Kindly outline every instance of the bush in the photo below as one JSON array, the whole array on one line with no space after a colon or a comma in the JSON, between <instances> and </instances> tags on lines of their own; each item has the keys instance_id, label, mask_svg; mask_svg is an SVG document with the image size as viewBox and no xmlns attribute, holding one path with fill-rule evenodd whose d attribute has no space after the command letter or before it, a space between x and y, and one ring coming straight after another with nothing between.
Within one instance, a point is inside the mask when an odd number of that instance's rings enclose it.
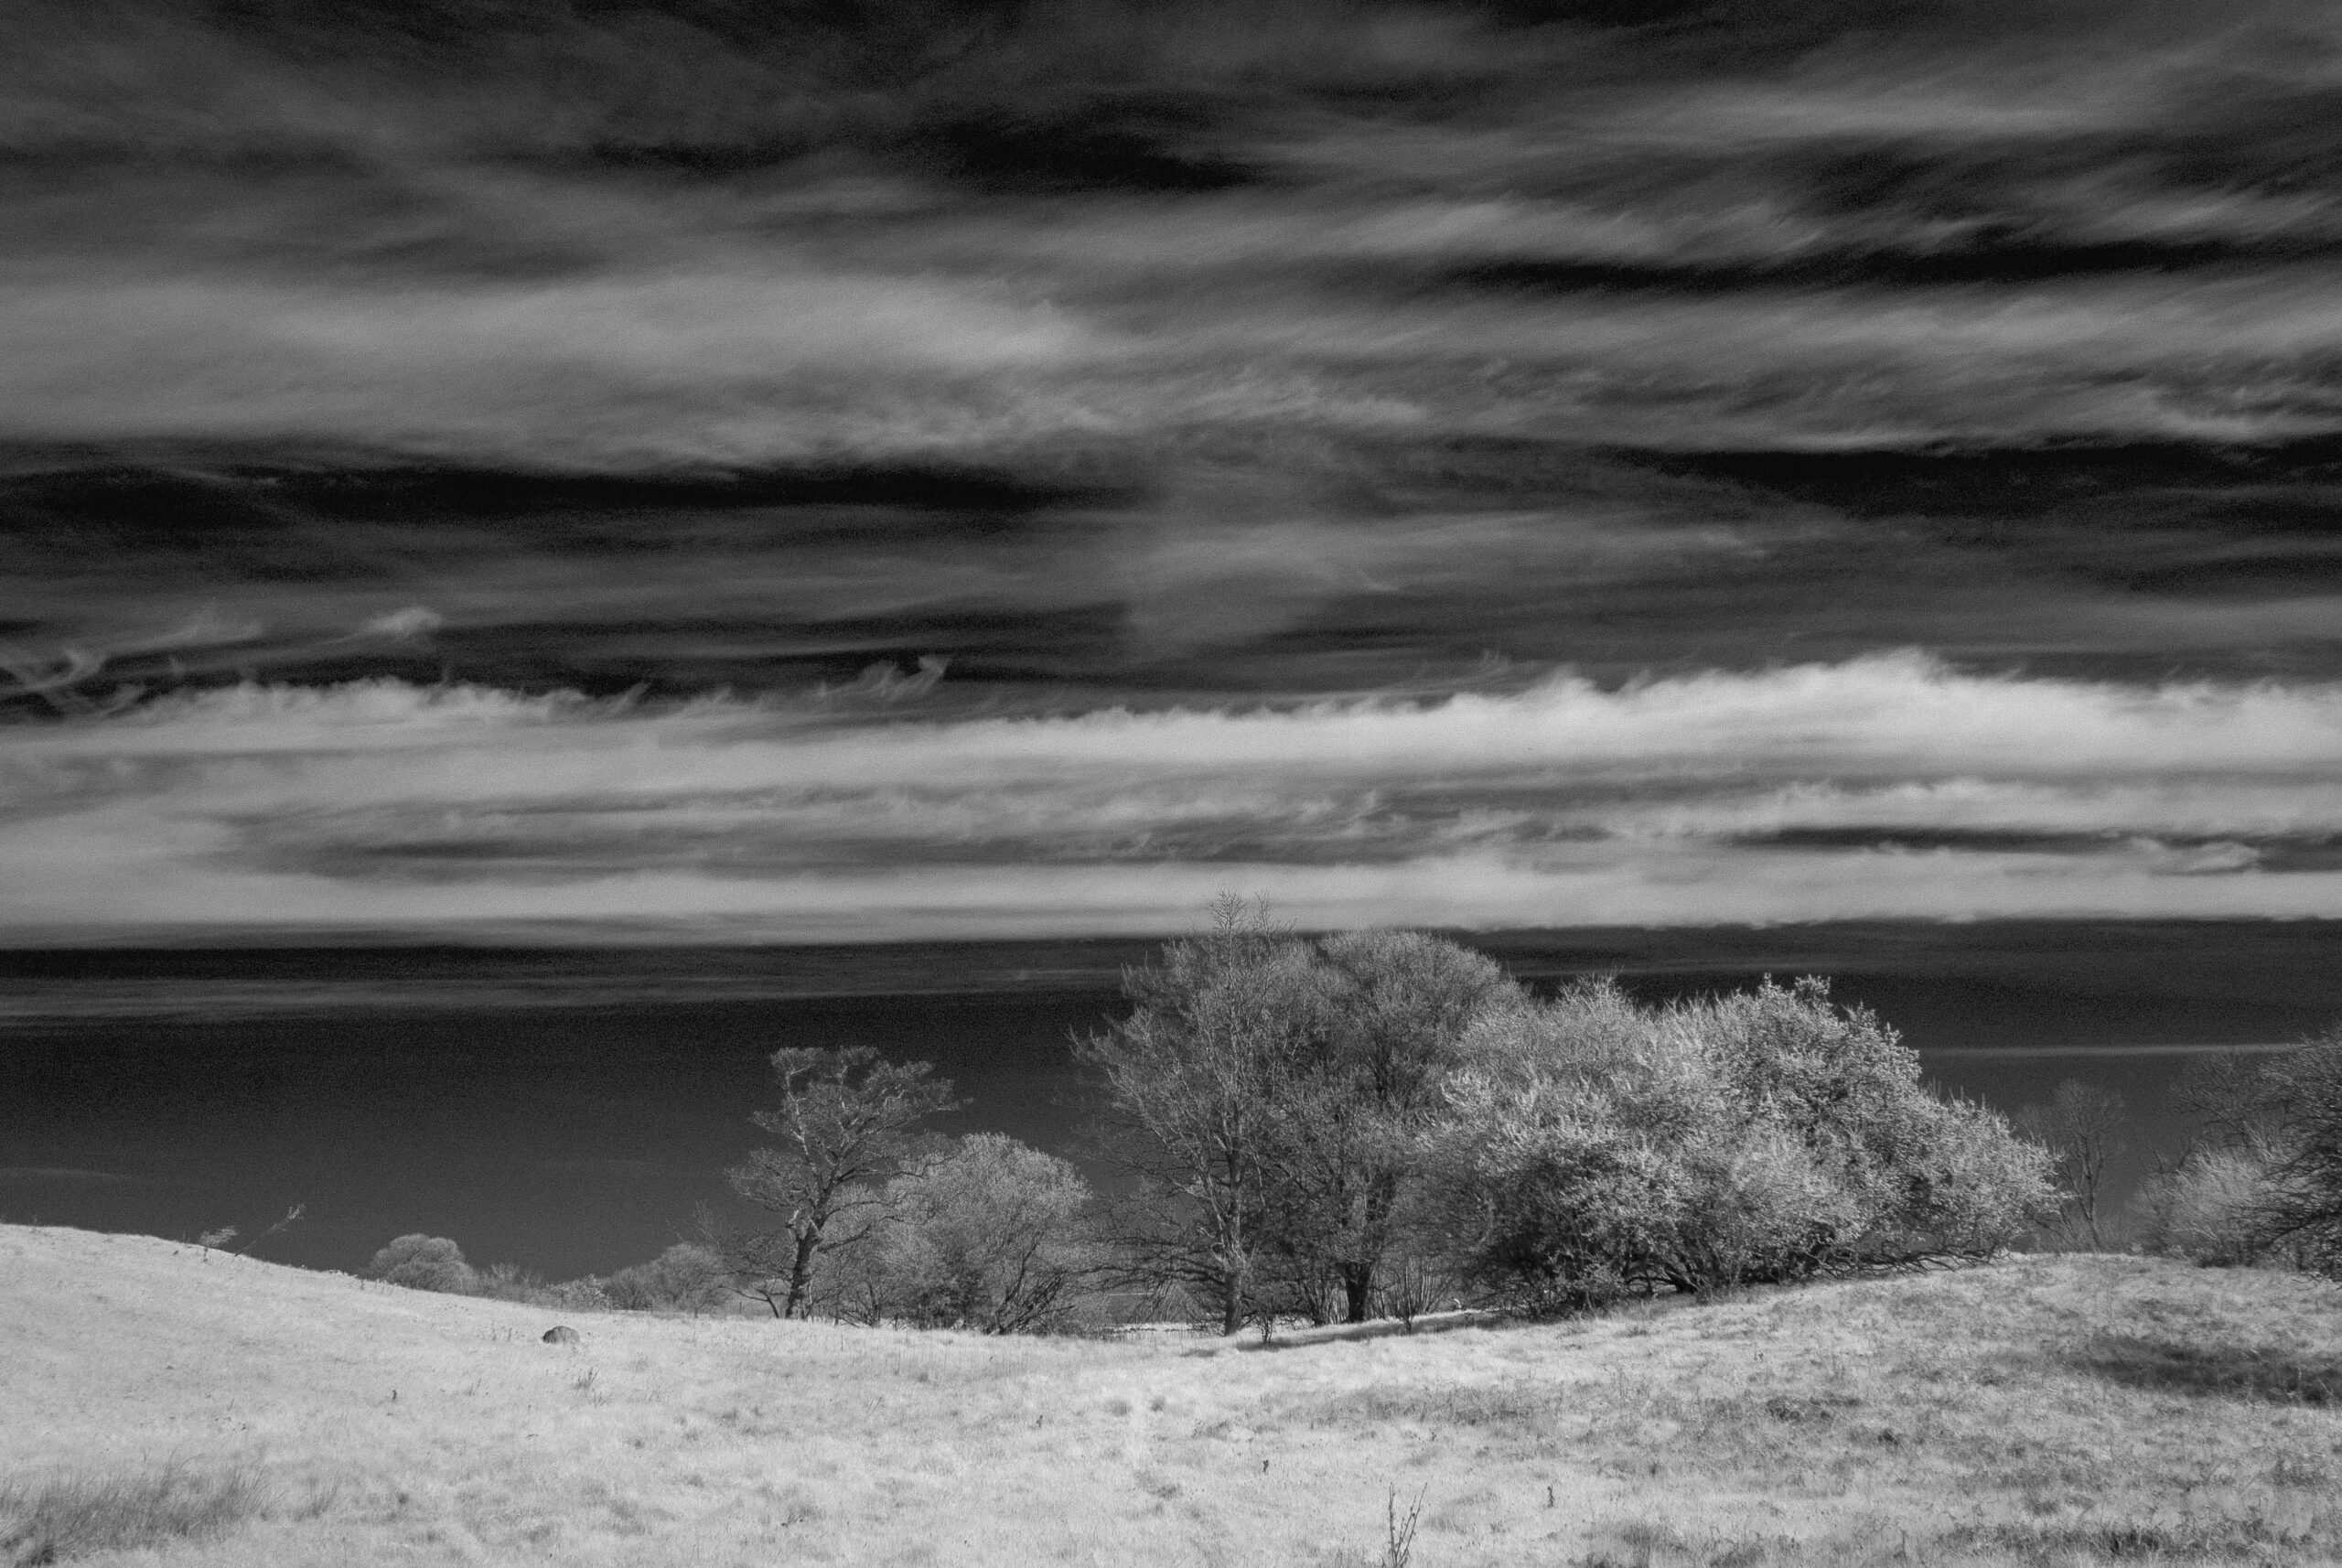
<instances>
[{"instance_id":1,"label":"bush","mask_svg":"<svg viewBox=\"0 0 2342 1568\"><path fill-rule=\"evenodd\" d=\"M543 1295L547 1288L542 1277L533 1271L526 1271L509 1262L500 1262L476 1273L475 1293L493 1299L534 1304Z\"/></svg>"},{"instance_id":2,"label":"bush","mask_svg":"<svg viewBox=\"0 0 2342 1568\"><path fill-rule=\"evenodd\" d=\"M479 1288L478 1275L464 1259L457 1244L451 1240L415 1233L399 1237L375 1254L367 1271L370 1276L407 1288L452 1294L477 1294Z\"/></svg>"},{"instance_id":3,"label":"bush","mask_svg":"<svg viewBox=\"0 0 2342 1568\"><path fill-rule=\"evenodd\" d=\"M527 1298L533 1305L558 1310L577 1311L604 1311L612 1309L600 1280L589 1276L546 1285Z\"/></svg>"},{"instance_id":4,"label":"bush","mask_svg":"<svg viewBox=\"0 0 2342 1568\"><path fill-rule=\"evenodd\" d=\"M702 1312L728 1294L730 1275L720 1255L712 1247L692 1242L677 1242L650 1262L628 1267L596 1282L608 1306L620 1310Z\"/></svg>"},{"instance_id":5,"label":"bush","mask_svg":"<svg viewBox=\"0 0 2342 1568\"><path fill-rule=\"evenodd\" d=\"M2134 1202L2142 1219L2142 1242L2152 1251L2212 1264L2229 1265L2251 1262L2256 1254L2255 1236L2267 1190L2266 1160L2241 1148L2215 1148L2194 1153L2174 1170L2158 1174L2143 1186Z\"/></svg>"},{"instance_id":6,"label":"bush","mask_svg":"<svg viewBox=\"0 0 2342 1568\"><path fill-rule=\"evenodd\" d=\"M1971 1104L1943 1102L1920 1085L1917 1057L1867 1011L1833 1007L1825 981L1810 980L1659 1009L1640 1008L1608 982L1576 987L1555 1001L1485 1015L1464 1038L1465 1065L1447 1084L1447 1113L1428 1134L1428 1222L1451 1237L1464 1274L1517 1301L1551 1309L1584 1305L1659 1284L1695 1292L1931 1255L1988 1252L2053 1206L2045 1151L2014 1136L2000 1117Z\"/></svg>"}]
</instances>

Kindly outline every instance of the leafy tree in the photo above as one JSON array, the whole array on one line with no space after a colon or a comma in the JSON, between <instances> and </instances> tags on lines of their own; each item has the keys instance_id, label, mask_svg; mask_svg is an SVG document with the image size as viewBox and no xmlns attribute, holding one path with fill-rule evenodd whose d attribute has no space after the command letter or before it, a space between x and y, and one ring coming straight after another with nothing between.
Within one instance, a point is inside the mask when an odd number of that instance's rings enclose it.
<instances>
[{"instance_id":1,"label":"leafy tree","mask_svg":"<svg viewBox=\"0 0 2342 1568\"><path fill-rule=\"evenodd\" d=\"M2086 1236L2093 1251L2103 1247L2100 1209L2107 1166L2125 1147L2123 1135L2129 1121L2126 1101L2115 1091L2068 1078L2057 1085L2049 1102L2023 1108L2014 1120L2019 1131L2048 1149L2052 1161L2052 1176L2063 1197L2063 1210L2072 1227Z\"/></svg>"},{"instance_id":2,"label":"leafy tree","mask_svg":"<svg viewBox=\"0 0 2342 1568\"><path fill-rule=\"evenodd\" d=\"M923 1149L918 1123L956 1107L948 1080L933 1079L929 1063L889 1064L869 1047L836 1049L783 1047L769 1058L781 1090L779 1107L753 1113L752 1122L775 1140L727 1173L733 1190L749 1203L783 1217L776 1230L734 1233L710 1224L707 1229L738 1289L767 1303L778 1317L803 1316L817 1268L826 1257L862 1243L884 1208L883 1186Z\"/></svg>"},{"instance_id":3,"label":"leafy tree","mask_svg":"<svg viewBox=\"0 0 2342 1568\"><path fill-rule=\"evenodd\" d=\"M1044 1327L1063 1313L1072 1294L1093 1272L1096 1257L1085 1223L1090 1187L1069 1163L998 1133L978 1133L888 1184L888 1221L872 1259L870 1298L879 1312L929 1326L964 1327L994 1335Z\"/></svg>"},{"instance_id":4,"label":"leafy tree","mask_svg":"<svg viewBox=\"0 0 2342 1568\"><path fill-rule=\"evenodd\" d=\"M414 1232L395 1239L374 1255L368 1269L370 1276L408 1288L453 1294L473 1294L478 1289L478 1277L454 1240Z\"/></svg>"}]
</instances>

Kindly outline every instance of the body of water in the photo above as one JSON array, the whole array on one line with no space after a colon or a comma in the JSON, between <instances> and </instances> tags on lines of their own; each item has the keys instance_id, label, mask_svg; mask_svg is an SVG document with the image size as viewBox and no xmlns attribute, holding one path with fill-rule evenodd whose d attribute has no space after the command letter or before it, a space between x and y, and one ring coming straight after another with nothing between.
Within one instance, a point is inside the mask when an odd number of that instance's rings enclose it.
<instances>
[{"instance_id":1,"label":"body of water","mask_svg":"<svg viewBox=\"0 0 2342 1568\"><path fill-rule=\"evenodd\" d=\"M967 1100L943 1131L994 1129L1077 1156L1090 1103L1070 1061L1070 1039L1119 1014L1121 966L1147 958L1151 943L1094 941L849 948L63 950L8 954L0 979L0 1217L187 1237L230 1223L252 1235L300 1203L304 1218L263 1244L261 1255L322 1267L355 1268L396 1233L451 1235L477 1263L508 1260L560 1277L635 1262L688 1232L696 1203L725 1198L722 1171L756 1142L747 1113L769 1099L768 1053L783 1045L865 1045L936 1064ZM2135 1113L2125 1185L2182 1134L2165 1096L2192 1053L2292 1044L2342 1014L2342 925L2128 922L1518 932L1471 939L1541 988L1608 971L1651 1000L1745 984L1765 974L1832 974L1840 999L1874 1006L1915 1046L1938 1085L2008 1109L2044 1098L2066 1076L2118 1088Z\"/></svg>"}]
</instances>

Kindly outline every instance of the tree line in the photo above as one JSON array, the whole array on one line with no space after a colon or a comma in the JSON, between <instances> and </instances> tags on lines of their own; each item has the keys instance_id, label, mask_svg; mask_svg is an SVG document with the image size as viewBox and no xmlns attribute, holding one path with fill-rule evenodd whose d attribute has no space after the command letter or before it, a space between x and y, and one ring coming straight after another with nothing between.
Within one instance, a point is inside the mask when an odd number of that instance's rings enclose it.
<instances>
[{"instance_id":1,"label":"tree line","mask_svg":"<svg viewBox=\"0 0 2342 1568\"><path fill-rule=\"evenodd\" d=\"M925 1063L892 1064L867 1048L775 1052L779 1104L754 1118L772 1141L729 1174L735 1193L772 1218L754 1227L703 1219L703 1236L736 1288L782 1317L812 1314L1007 1331L1049 1326L1097 1292L1176 1304L1227 1331L1281 1317L1353 1322L1455 1301L1552 1311L1657 1288L1697 1292L1998 1248L2054 1208L2048 1152L1979 1105L1939 1099L1920 1082L1917 1056L1869 1011L1835 1005L1821 980L1660 1006L1638 1004L1610 982L1585 983L1542 1000L1480 953L1422 932L1371 930L1303 938L1231 903L1208 933L1167 944L1157 961L1125 972L1130 1014L1077 1042L1076 1057L1104 1104L1095 1164L1111 1176L1095 1194L1068 1162L992 1133L945 1143L921 1128L956 1102Z\"/></svg>"},{"instance_id":2,"label":"tree line","mask_svg":"<svg viewBox=\"0 0 2342 1568\"><path fill-rule=\"evenodd\" d=\"M2020 1240L2101 1245L2100 1190L2123 1123L2120 1097L2071 1082L2012 1122L1976 1103L1940 1097L1921 1081L1917 1054L1868 1009L1838 1005L1818 978L1651 1006L1599 980L1540 998L1480 953L1425 933L1371 929L1306 938L1269 926L1257 908L1225 905L1209 932L1176 941L1123 977L1130 1013L1077 1041L1074 1051L1103 1109L1094 1137L1099 1191L1069 1161L994 1133L946 1140L927 1129L959 1101L927 1063L889 1061L872 1049L787 1047L772 1054L777 1102L752 1118L768 1141L727 1174L733 1192L763 1218L746 1225L702 1209L697 1238L618 1275L560 1286L467 1269L449 1242L403 1237L376 1261L383 1277L589 1305L703 1307L721 1296L752 1299L777 1317L812 1316L1018 1333L1091 1319L1155 1316L1209 1320L1226 1332L1282 1318L1353 1322L1457 1304L1558 1312L1649 1291L1703 1292L1993 1251ZM2342 1033L2262 1063L2215 1060L2186 1080L2200 1132L2142 1191L2143 1246L2204 1258L2342 1269Z\"/></svg>"}]
</instances>

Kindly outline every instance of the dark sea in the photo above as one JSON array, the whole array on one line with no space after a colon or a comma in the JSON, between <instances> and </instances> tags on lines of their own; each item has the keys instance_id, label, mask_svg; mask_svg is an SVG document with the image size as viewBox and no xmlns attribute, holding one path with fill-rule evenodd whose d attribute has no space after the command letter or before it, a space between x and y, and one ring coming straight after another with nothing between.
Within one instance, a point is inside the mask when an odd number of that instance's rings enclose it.
<instances>
[{"instance_id":1,"label":"dark sea","mask_svg":"<svg viewBox=\"0 0 2342 1568\"><path fill-rule=\"evenodd\" d=\"M726 1201L722 1172L756 1142L747 1114L768 1100L768 1054L779 1047L863 1044L935 1065L966 1098L943 1131L996 1130L1078 1158L1091 1102L1070 1061L1070 1040L1118 1015L1123 966L1148 958L1153 943L1101 941L816 948L58 950L0 956L0 1219L187 1237L231 1224L253 1237L298 1204L303 1217L261 1243L256 1255L320 1268L358 1269L390 1238L414 1230L455 1238L476 1264L509 1261L557 1278L617 1269L689 1234L696 1204ZM2342 922L1914 923L1514 932L1467 937L1539 987L1609 971L1642 997L1660 999L1808 972L1832 975L1839 1000L1872 1006L1905 1035L1940 1089L2014 1110L2073 1077L2122 1091L2135 1124L2117 1180L2126 1187L2184 1135L2165 1092L2193 1053L2284 1047L2342 1015Z\"/></svg>"}]
</instances>

